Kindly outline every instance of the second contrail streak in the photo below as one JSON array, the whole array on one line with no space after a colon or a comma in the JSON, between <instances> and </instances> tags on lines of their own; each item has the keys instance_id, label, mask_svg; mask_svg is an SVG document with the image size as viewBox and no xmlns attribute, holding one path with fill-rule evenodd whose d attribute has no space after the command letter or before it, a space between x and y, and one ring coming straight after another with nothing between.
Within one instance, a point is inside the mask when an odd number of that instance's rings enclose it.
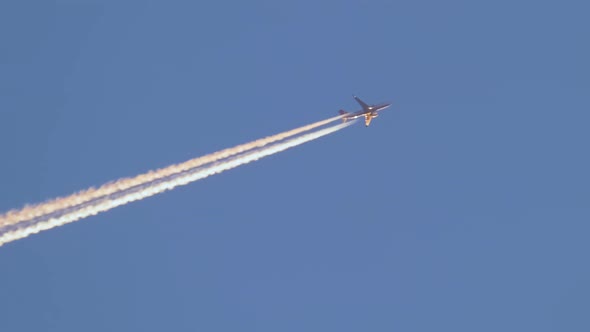
<instances>
[{"instance_id":1,"label":"second contrail streak","mask_svg":"<svg viewBox=\"0 0 590 332\"><path fill-rule=\"evenodd\" d=\"M267 145L322 126L342 118L337 116L281 133L223 150L178 164L145 173L132 178L125 178L109 183L105 184L98 188L90 188L72 195L55 199L39 204L25 207L19 210L10 211L0 216L0 228L9 225L34 218L53 213L57 211L79 205L92 200L140 185L176 174L197 167L239 154L252 149L263 147Z\"/></svg>"},{"instance_id":2,"label":"second contrail streak","mask_svg":"<svg viewBox=\"0 0 590 332\"><path fill-rule=\"evenodd\" d=\"M87 191L64 198L73 201L64 207L43 212L28 211L29 218L6 224L0 224L0 245L20 239L36 233L79 220L86 217L110 210L116 207L166 191L248 163L332 133L353 124L355 122L348 122L326 128L266 146L281 139L277 136L285 138L319 127L318 123L328 124L340 117L336 117L307 126L302 127L264 139L241 145L186 162L165 168L166 173L160 173L156 176L149 177L149 175L158 171L147 173L125 181L137 179L144 177L149 180L130 183L126 183L123 187L110 188L101 196L95 196L81 200L74 196L88 193ZM207 162L193 162L196 160L211 160ZM120 183L121 179L113 184Z\"/></svg>"}]
</instances>

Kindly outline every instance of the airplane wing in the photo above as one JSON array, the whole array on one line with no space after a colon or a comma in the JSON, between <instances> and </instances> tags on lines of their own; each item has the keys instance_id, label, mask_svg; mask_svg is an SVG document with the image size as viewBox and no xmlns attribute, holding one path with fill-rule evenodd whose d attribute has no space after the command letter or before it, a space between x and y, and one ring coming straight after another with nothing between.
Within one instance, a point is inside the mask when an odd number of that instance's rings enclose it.
<instances>
[{"instance_id":1,"label":"airplane wing","mask_svg":"<svg viewBox=\"0 0 590 332\"><path fill-rule=\"evenodd\" d=\"M355 100L360 104L364 111L365 110L369 110L369 105L364 102L359 98L357 96L353 96Z\"/></svg>"}]
</instances>

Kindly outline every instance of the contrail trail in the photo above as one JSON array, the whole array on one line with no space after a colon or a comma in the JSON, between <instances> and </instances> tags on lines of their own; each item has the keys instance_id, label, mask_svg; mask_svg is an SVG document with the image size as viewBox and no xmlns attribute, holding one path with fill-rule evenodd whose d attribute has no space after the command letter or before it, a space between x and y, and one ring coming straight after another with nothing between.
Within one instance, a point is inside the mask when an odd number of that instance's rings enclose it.
<instances>
[{"instance_id":1,"label":"contrail trail","mask_svg":"<svg viewBox=\"0 0 590 332\"><path fill-rule=\"evenodd\" d=\"M52 213L67 208L71 207L108 195L175 174L181 172L242 153L251 149L263 147L267 145L293 136L322 126L335 121L341 118L341 116L337 116L271 136L223 150L179 164L156 170L131 178L124 178L111 183L107 183L98 188L90 188L72 195L55 199L39 204L25 207L19 210L12 210L0 216L0 228L4 226L13 224Z\"/></svg>"},{"instance_id":2,"label":"contrail trail","mask_svg":"<svg viewBox=\"0 0 590 332\"><path fill-rule=\"evenodd\" d=\"M17 223L5 226L0 226L0 245L20 239L36 233L76 221L86 217L107 211L113 208L163 192L210 176L285 150L329 134L344 128L355 122L346 122L270 145L250 151L252 148L241 154L221 160L218 157L217 162L210 165L187 168L167 176L161 176L156 179L122 190L112 192L104 197L91 200L86 203L45 214L39 217L30 218ZM201 158L206 158L221 153L218 152ZM171 166L167 169L188 163Z\"/></svg>"}]
</instances>

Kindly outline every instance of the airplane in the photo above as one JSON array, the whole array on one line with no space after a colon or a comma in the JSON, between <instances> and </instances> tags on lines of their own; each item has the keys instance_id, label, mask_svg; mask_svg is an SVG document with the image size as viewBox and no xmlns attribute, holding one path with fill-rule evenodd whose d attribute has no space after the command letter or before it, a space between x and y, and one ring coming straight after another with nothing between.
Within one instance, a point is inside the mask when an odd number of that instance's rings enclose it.
<instances>
[{"instance_id":1,"label":"airplane","mask_svg":"<svg viewBox=\"0 0 590 332\"><path fill-rule=\"evenodd\" d=\"M343 116L342 118L344 122L361 117L365 117L365 126L368 127L372 119L378 117L378 112L390 106L392 104L388 103L373 105L369 105L364 102L359 98L357 96L353 96L355 100L359 103L362 108L362 110L355 112L347 112L343 110L339 110L339 114Z\"/></svg>"}]
</instances>

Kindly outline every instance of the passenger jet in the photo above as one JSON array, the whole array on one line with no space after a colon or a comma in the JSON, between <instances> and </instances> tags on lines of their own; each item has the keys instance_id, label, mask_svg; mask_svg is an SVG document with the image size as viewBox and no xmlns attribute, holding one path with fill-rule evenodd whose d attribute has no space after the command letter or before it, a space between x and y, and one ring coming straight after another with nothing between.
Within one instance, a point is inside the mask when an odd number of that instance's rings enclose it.
<instances>
[{"instance_id":1,"label":"passenger jet","mask_svg":"<svg viewBox=\"0 0 590 332\"><path fill-rule=\"evenodd\" d=\"M338 112L343 116L342 118L344 122L361 117L365 117L365 125L368 127L372 119L378 117L378 112L392 105L388 103L373 105L369 105L364 102L359 98L357 96L353 96L356 101L362 106L362 110L352 113L341 110Z\"/></svg>"}]
</instances>

